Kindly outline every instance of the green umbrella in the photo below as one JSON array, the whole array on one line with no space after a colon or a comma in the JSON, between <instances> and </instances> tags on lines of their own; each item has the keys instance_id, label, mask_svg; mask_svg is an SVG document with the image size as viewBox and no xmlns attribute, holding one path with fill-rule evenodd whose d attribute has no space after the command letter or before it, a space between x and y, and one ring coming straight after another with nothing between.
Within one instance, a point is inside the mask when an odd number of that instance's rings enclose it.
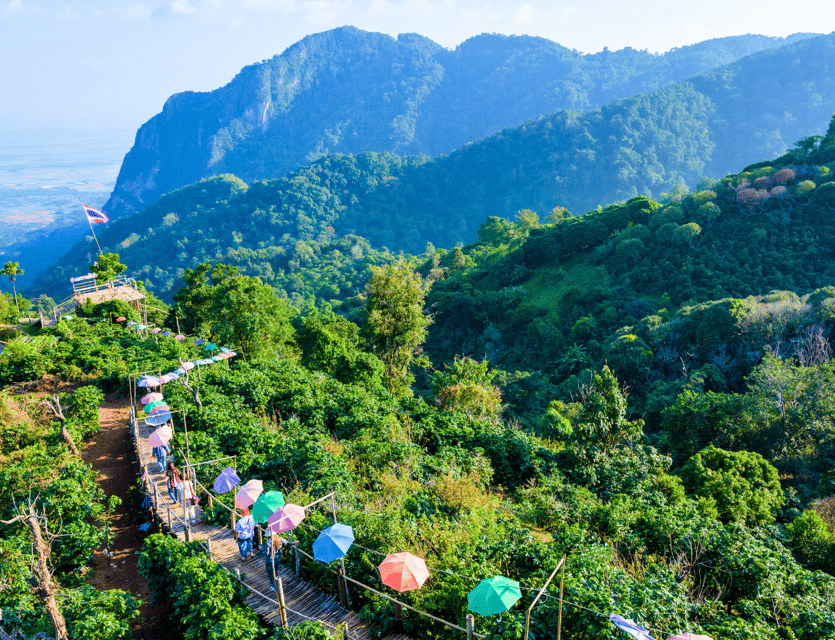
<instances>
[{"instance_id":1,"label":"green umbrella","mask_svg":"<svg viewBox=\"0 0 835 640\"><path fill-rule=\"evenodd\" d=\"M163 399L162 401L159 401L151 402L145 405L144 410L146 413L150 413L153 409L166 403Z\"/></svg>"},{"instance_id":2,"label":"green umbrella","mask_svg":"<svg viewBox=\"0 0 835 640\"><path fill-rule=\"evenodd\" d=\"M509 610L515 602L521 598L521 593L519 582L502 576L496 576L489 579L482 580L477 587L468 594L468 601L469 609L483 616L493 615Z\"/></svg>"},{"instance_id":3,"label":"green umbrella","mask_svg":"<svg viewBox=\"0 0 835 640\"><path fill-rule=\"evenodd\" d=\"M266 522L273 513L286 504L282 493L278 491L270 491L261 494L256 501L251 512L254 520L259 523Z\"/></svg>"}]
</instances>

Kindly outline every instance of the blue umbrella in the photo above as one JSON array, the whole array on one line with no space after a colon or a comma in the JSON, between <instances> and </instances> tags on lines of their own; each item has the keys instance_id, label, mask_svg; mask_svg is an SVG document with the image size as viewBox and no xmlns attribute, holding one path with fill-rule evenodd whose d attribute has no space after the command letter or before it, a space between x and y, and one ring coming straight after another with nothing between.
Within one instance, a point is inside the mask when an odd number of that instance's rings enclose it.
<instances>
[{"instance_id":1,"label":"blue umbrella","mask_svg":"<svg viewBox=\"0 0 835 640\"><path fill-rule=\"evenodd\" d=\"M162 336L169 336L173 335L173 333L169 331L165 331L160 334Z\"/></svg>"},{"instance_id":2,"label":"blue umbrella","mask_svg":"<svg viewBox=\"0 0 835 640\"><path fill-rule=\"evenodd\" d=\"M128 323L127 321L127 326L132 326L137 325L137 322L133 321L129 321Z\"/></svg>"},{"instance_id":3,"label":"blue umbrella","mask_svg":"<svg viewBox=\"0 0 835 640\"><path fill-rule=\"evenodd\" d=\"M233 489L241 481L234 469L229 467L223 469L217 478L215 479L213 487L216 493L225 493Z\"/></svg>"},{"instance_id":4,"label":"blue umbrella","mask_svg":"<svg viewBox=\"0 0 835 640\"><path fill-rule=\"evenodd\" d=\"M141 379L137 382L137 386L142 387L155 387L161 384L159 379L155 377L146 376Z\"/></svg>"},{"instance_id":5,"label":"blue umbrella","mask_svg":"<svg viewBox=\"0 0 835 640\"><path fill-rule=\"evenodd\" d=\"M179 368L172 372L172 373L177 375L178 376L185 374L185 370L183 368Z\"/></svg>"},{"instance_id":6,"label":"blue umbrella","mask_svg":"<svg viewBox=\"0 0 835 640\"><path fill-rule=\"evenodd\" d=\"M194 344L197 345L203 344L206 341L203 339L198 338L194 340Z\"/></svg>"},{"instance_id":7,"label":"blue umbrella","mask_svg":"<svg viewBox=\"0 0 835 640\"><path fill-rule=\"evenodd\" d=\"M202 360L198 360L193 364L200 365L204 365L211 364L214 362L210 359L200 359Z\"/></svg>"},{"instance_id":8,"label":"blue umbrella","mask_svg":"<svg viewBox=\"0 0 835 640\"><path fill-rule=\"evenodd\" d=\"M220 352L223 353L228 354L232 353L231 349L229 349L225 347L220 347Z\"/></svg>"},{"instance_id":9,"label":"blue umbrella","mask_svg":"<svg viewBox=\"0 0 835 640\"><path fill-rule=\"evenodd\" d=\"M329 563L344 556L355 540L351 526L336 523L320 533L313 545L314 556L315 560L326 563Z\"/></svg>"},{"instance_id":10,"label":"blue umbrella","mask_svg":"<svg viewBox=\"0 0 835 640\"><path fill-rule=\"evenodd\" d=\"M170 412L166 411L161 411L163 412L156 413L145 418L145 423L150 426L158 426L162 425L171 420L171 416Z\"/></svg>"}]
</instances>

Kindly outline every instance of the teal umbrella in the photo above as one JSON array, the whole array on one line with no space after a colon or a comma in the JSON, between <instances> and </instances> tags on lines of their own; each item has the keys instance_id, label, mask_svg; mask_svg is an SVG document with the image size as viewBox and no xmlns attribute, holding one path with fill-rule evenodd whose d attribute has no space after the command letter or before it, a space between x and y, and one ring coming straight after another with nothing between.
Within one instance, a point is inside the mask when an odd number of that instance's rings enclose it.
<instances>
[{"instance_id":1,"label":"teal umbrella","mask_svg":"<svg viewBox=\"0 0 835 640\"><path fill-rule=\"evenodd\" d=\"M145 405L144 409L146 413L149 413L154 409L165 404L164 400L159 400L161 401L157 401L151 402Z\"/></svg>"},{"instance_id":2,"label":"teal umbrella","mask_svg":"<svg viewBox=\"0 0 835 640\"><path fill-rule=\"evenodd\" d=\"M210 351L215 350L217 349L217 345L213 343L210 342L205 344L205 349Z\"/></svg>"},{"instance_id":3,"label":"teal umbrella","mask_svg":"<svg viewBox=\"0 0 835 640\"><path fill-rule=\"evenodd\" d=\"M285 501L282 493L278 491L268 491L260 495L252 508L251 513L255 521L260 523L265 522L276 511L285 505Z\"/></svg>"},{"instance_id":4,"label":"teal umbrella","mask_svg":"<svg viewBox=\"0 0 835 640\"><path fill-rule=\"evenodd\" d=\"M469 609L483 616L489 616L509 610L515 602L521 598L521 592L519 582L502 576L496 576L489 579L482 580L468 595L468 603Z\"/></svg>"}]
</instances>

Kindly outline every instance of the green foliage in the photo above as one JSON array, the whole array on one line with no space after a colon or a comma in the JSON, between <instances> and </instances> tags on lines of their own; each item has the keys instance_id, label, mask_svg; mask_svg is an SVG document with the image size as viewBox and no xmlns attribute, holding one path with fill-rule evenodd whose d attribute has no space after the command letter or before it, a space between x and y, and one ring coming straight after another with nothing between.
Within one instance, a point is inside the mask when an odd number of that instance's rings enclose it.
<instances>
[{"instance_id":1,"label":"green foliage","mask_svg":"<svg viewBox=\"0 0 835 640\"><path fill-rule=\"evenodd\" d=\"M265 629L261 626L255 613L246 604L247 590L219 565L208 559L197 543L183 543L161 534L155 534L148 537L139 558L139 570L148 582L156 602L170 604L173 613L171 620L187 640L218 640L225 638L257 640L266 636Z\"/></svg>"},{"instance_id":2,"label":"green foliage","mask_svg":"<svg viewBox=\"0 0 835 640\"><path fill-rule=\"evenodd\" d=\"M119 253L107 253L98 257L97 261L90 267L90 271L96 274L96 284L104 284L113 280L126 271L127 266L119 261Z\"/></svg>"},{"instance_id":3,"label":"green foliage","mask_svg":"<svg viewBox=\"0 0 835 640\"><path fill-rule=\"evenodd\" d=\"M762 525L771 523L774 519L774 510L783 504L784 500L777 470L757 453L741 451L731 452L709 446L691 458L682 468L681 476L689 492L714 502L722 521Z\"/></svg>"},{"instance_id":4,"label":"green foliage","mask_svg":"<svg viewBox=\"0 0 835 640\"><path fill-rule=\"evenodd\" d=\"M425 312L423 306L426 291L421 276L405 263L400 262L383 267L372 267L372 277L367 286L366 320L363 332L372 350L380 359L384 366L384 373L387 389L403 393L408 390L412 377L408 370L425 338L431 319Z\"/></svg>"}]
</instances>

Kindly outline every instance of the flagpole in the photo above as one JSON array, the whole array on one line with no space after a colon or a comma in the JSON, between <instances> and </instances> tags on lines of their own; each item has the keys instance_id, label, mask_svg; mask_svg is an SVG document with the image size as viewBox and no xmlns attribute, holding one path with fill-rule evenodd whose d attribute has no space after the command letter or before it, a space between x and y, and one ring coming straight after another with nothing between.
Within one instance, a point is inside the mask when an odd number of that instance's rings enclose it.
<instances>
[{"instance_id":1,"label":"flagpole","mask_svg":"<svg viewBox=\"0 0 835 640\"><path fill-rule=\"evenodd\" d=\"M89 214L85 207L85 216L87 219L93 236L99 251L100 256L103 257L103 253L92 225Z\"/></svg>"}]
</instances>

